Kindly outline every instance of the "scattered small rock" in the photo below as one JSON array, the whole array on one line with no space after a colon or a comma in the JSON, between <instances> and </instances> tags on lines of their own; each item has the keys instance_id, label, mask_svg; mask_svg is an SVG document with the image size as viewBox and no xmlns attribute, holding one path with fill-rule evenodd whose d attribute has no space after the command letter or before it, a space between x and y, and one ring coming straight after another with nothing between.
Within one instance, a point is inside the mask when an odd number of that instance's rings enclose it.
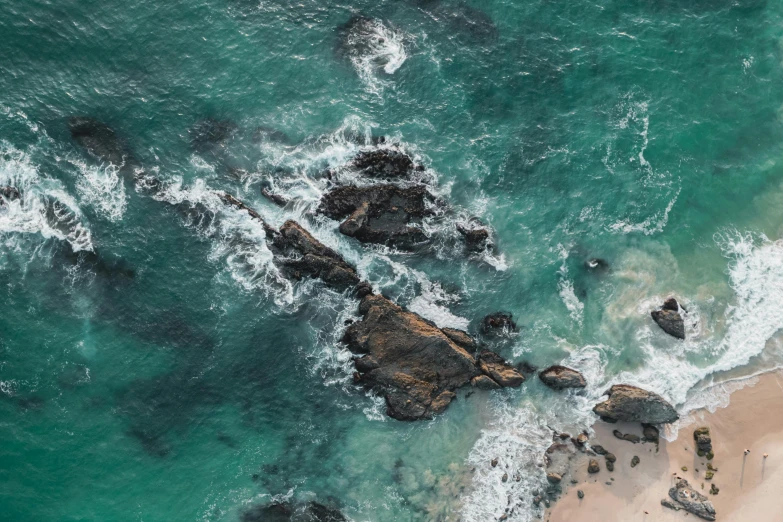
<instances>
[{"instance_id":1,"label":"scattered small rock","mask_svg":"<svg viewBox=\"0 0 783 522\"><path fill-rule=\"evenodd\" d=\"M694 440L696 444L697 448L697 454L700 456L705 456L713 452L711 441L710 432L708 427L700 427L693 431Z\"/></svg>"},{"instance_id":2,"label":"scattered small rock","mask_svg":"<svg viewBox=\"0 0 783 522\"><path fill-rule=\"evenodd\" d=\"M600 471L599 462L595 459L590 459L588 467L588 472L592 474L597 473Z\"/></svg>"},{"instance_id":3,"label":"scattered small rock","mask_svg":"<svg viewBox=\"0 0 783 522\"><path fill-rule=\"evenodd\" d=\"M640 458L637 456L633 456L630 464L632 468L636 467L640 462Z\"/></svg>"},{"instance_id":4,"label":"scattered small rock","mask_svg":"<svg viewBox=\"0 0 783 522\"><path fill-rule=\"evenodd\" d=\"M591 449L597 454L600 455L606 455L608 452L600 445L591 445Z\"/></svg>"},{"instance_id":5,"label":"scattered small rock","mask_svg":"<svg viewBox=\"0 0 783 522\"><path fill-rule=\"evenodd\" d=\"M496 458L491 460L491 465L493 468L497 466L498 463L498 459Z\"/></svg>"},{"instance_id":6,"label":"scattered small rock","mask_svg":"<svg viewBox=\"0 0 783 522\"><path fill-rule=\"evenodd\" d=\"M606 464L606 468L609 472L613 472L614 470L614 462L610 461L607 461Z\"/></svg>"},{"instance_id":7,"label":"scattered small rock","mask_svg":"<svg viewBox=\"0 0 783 522\"><path fill-rule=\"evenodd\" d=\"M685 466L681 467L681 469L683 472L687 472L688 470L689 469Z\"/></svg>"},{"instance_id":8,"label":"scattered small rock","mask_svg":"<svg viewBox=\"0 0 783 522\"><path fill-rule=\"evenodd\" d=\"M506 473L504 473L501 480L505 483L506 482L508 481L508 474Z\"/></svg>"},{"instance_id":9,"label":"scattered small rock","mask_svg":"<svg viewBox=\"0 0 783 522\"><path fill-rule=\"evenodd\" d=\"M584 492L582 490L578 490L577 493L577 495L579 499L583 499L584 497Z\"/></svg>"},{"instance_id":10,"label":"scattered small rock","mask_svg":"<svg viewBox=\"0 0 783 522\"><path fill-rule=\"evenodd\" d=\"M608 462L612 462L612 463L616 462L616 456L612 453L606 453L604 456L606 461Z\"/></svg>"},{"instance_id":11,"label":"scattered small rock","mask_svg":"<svg viewBox=\"0 0 783 522\"><path fill-rule=\"evenodd\" d=\"M711 483L710 494L714 495L718 495L719 491L719 488L713 483L712 485Z\"/></svg>"}]
</instances>

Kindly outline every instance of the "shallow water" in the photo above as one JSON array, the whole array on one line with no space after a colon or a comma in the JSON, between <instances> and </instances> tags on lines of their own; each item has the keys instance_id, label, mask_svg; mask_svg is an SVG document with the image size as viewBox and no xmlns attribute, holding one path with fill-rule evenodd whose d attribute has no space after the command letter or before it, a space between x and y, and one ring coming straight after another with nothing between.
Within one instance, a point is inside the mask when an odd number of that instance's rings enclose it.
<instances>
[{"instance_id":1,"label":"shallow water","mask_svg":"<svg viewBox=\"0 0 783 522\"><path fill-rule=\"evenodd\" d=\"M0 0L0 186L14 184L30 196L0 209L0 511L7 520L180 520L235 521L247 507L278 497L332 503L355 521L491 520L512 506L510 521L533 520L532 492L544 482L539 457L553 430L582 430L594 421L589 409L609 384L625 381L658 391L685 410L704 403L703 385L781 365L779 341L768 342L783 325L783 121L783 4L761 0L588 2L436 1L371 2L210 0L183 4ZM429 422L401 423L384 417L382 401L352 387L350 356L339 343L346 319L357 316L355 302L312 281L292 284L276 273L260 227L241 213L219 208L208 189L230 190L276 225L297 218L326 244L339 250L376 288L442 326L463 327L477 335L480 317L497 310L512 311L521 331L511 339L486 341L507 358L543 366L561 362L583 371L590 384L584 393L555 394L533 379L515 391L462 393L445 414ZM434 248L413 254L366 246L339 234L336 222L311 215L327 185L323 171L339 168L375 136L397 143L428 168L419 177L450 203L450 211L427 222ZM66 121L70 116L94 116L113 127L133 154L126 159L172 184L155 199L143 196L117 166L101 164L71 141ZM689 309L686 343L669 338L650 321L649 311L673 294ZM492 255L466 256L454 226L473 217L490 225L496 247ZM224 141L195 140L193 129L207 118L226 122ZM374 19L357 43L343 35L355 15ZM262 185L296 202L281 210L260 195ZM583 262L596 256L609 261L607 272L588 271ZM79 261L72 251L95 251L103 263Z\"/></svg>"}]
</instances>

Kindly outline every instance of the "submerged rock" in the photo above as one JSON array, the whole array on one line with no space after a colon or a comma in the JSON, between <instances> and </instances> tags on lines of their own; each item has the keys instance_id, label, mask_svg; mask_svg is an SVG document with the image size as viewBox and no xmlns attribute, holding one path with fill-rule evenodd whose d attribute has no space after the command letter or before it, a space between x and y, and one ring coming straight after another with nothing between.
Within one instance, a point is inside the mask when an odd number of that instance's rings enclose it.
<instances>
[{"instance_id":1,"label":"submerged rock","mask_svg":"<svg viewBox=\"0 0 783 522\"><path fill-rule=\"evenodd\" d=\"M612 421L640 422L650 424L662 424L675 422L679 417L674 407L659 395L631 385L614 385L604 394L609 395L609 399L595 406L592 410L603 419L608 419Z\"/></svg>"},{"instance_id":2,"label":"submerged rock","mask_svg":"<svg viewBox=\"0 0 783 522\"><path fill-rule=\"evenodd\" d=\"M681 508L697 516L706 520L712 521L716 520L716 512L711 502L707 497L694 490L685 479L679 479L675 486L669 490L669 496Z\"/></svg>"},{"instance_id":3,"label":"submerged rock","mask_svg":"<svg viewBox=\"0 0 783 522\"><path fill-rule=\"evenodd\" d=\"M347 522L348 519L337 510L316 502L309 502L301 506L294 506L288 503L276 503L254 506L240 514L240 522Z\"/></svg>"},{"instance_id":4,"label":"submerged rock","mask_svg":"<svg viewBox=\"0 0 783 522\"><path fill-rule=\"evenodd\" d=\"M445 410L455 395L453 391L468 384L489 388L492 384L485 379L474 379L483 375L500 386L518 386L525 378L493 352L482 352L478 361L464 348L442 330L416 314L405 310L382 296L370 294L362 299L359 310L364 319L349 325L343 339L353 353L370 355L378 366L357 365L361 383L383 394L386 400L388 415L399 420L416 420L429 418Z\"/></svg>"},{"instance_id":5,"label":"submerged rock","mask_svg":"<svg viewBox=\"0 0 783 522\"><path fill-rule=\"evenodd\" d=\"M668 298L661 309L652 311L651 315L653 319L665 332L674 337L680 339L685 339L685 327L683 318L680 312L680 308L677 302L674 298Z\"/></svg>"},{"instance_id":6,"label":"submerged rock","mask_svg":"<svg viewBox=\"0 0 783 522\"><path fill-rule=\"evenodd\" d=\"M72 139L97 158L118 166L124 164L131 156L123 142L112 128L96 119L88 117L70 117L68 124Z\"/></svg>"},{"instance_id":7,"label":"submerged rock","mask_svg":"<svg viewBox=\"0 0 783 522\"><path fill-rule=\"evenodd\" d=\"M209 148L222 145L238 130L238 126L233 122L229 120L221 120L213 118L206 118L197 122L189 131L190 140L192 148L198 151L202 151Z\"/></svg>"},{"instance_id":8,"label":"submerged rock","mask_svg":"<svg viewBox=\"0 0 783 522\"><path fill-rule=\"evenodd\" d=\"M20 191L15 187L11 186L4 186L0 188L0 206L4 205L6 201L12 201L20 199L21 197Z\"/></svg>"},{"instance_id":9,"label":"submerged rock","mask_svg":"<svg viewBox=\"0 0 783 522\"><path fill-rule=\"evenodd\" d=\"M350 186L338 187L323 196L318 211L331 219L344 220L340 226L340 232L364 243L376 243L406 249L410 249L428 239L423 230L415 225L423 218L432 214L428 204L435 199L422 184L406 188L385 184L364 187Z\"/></svg>"},{"instance_id":10,"label":"submerged rock","mask_svg":"<svg viewBox=\"0 0 783 522\"><path fill-rule=\"evenodd\" d=\"M582 388L586 387L586 382L582 374L575 370L562 366L554 365L539 372L539 377L547 386L556 390L561 390L569 388Z\"/></svg>"},{"instance_id":11,"label":"submerged rock","mask_svg":"<svg viewBox=\"0 0 783 522\"><path fill-rule=\"evenodd\" d=\"M487 334L502 332L511 332L516 330L516 324L512 318L512 314L507 312L495 312L484 317L481 324L481 329L482 333Z\"/></svg>"}]
</instances>

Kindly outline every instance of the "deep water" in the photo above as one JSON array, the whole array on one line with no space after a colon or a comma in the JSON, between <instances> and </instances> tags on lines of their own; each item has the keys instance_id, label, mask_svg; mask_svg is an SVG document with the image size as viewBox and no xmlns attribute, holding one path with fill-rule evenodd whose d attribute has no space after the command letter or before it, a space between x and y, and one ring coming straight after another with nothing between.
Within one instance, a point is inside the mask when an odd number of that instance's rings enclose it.
<instances>
[{"instance_id":1,"label":"deep water","mask_svg":"<svg viewBox=\"0 0 783 522\"><path fill-rule=\"evenodd\" d=\"M782 349L774 340L783 317L783 3L765 0L491 1L196 0L192 2L0 1L0 186L16 185L26 196L0 209L0 519L12 521L237 521L249 507L275 500L316 501L339 508L355 521L440 521L533 520L532 493L545 481L538 464L553 430L585 430L595 420L589 410L608 385L626 381L659 392L687 412L697 392L714 382L781 365ZM383 401L353 386L350 355L339 342L347 318L357 319L356 301L313 280L291 283L276 272L259 226L242 214L215 207L206 188L232 191L276 226L295 218L344 255L375 288L442 326L465 328L478 336L481 317L497 310L511 311L520 328L516 336L483 340L513 362L563 363L583 371L590 384L584 392L555 393L533 378L517 390L462 392L445 413L430 422L404 423L384 417ZM381 135L428 167L421 177L451 208L426 224L432 247L410 254L361 244L338 233L338 223L313 214L327 183L324 173L344 164ZM103 164L71 140L67 121L74 116L94 117L113 128L126 147L125 166ZM671 339L652 322L648 313L671 294L688 308L687 342ZM454 226L475 217L491 228L496 249L481 256L466 253ZM128 170L150 171L173 186L156 199L137 191ZM260 195L263 186L293 201L281 209ZM375 20L356 39L350 25L359 15ZM584 262L595 257L608 261L608 270L589 270Z\"/></svg>"}]
</instances>

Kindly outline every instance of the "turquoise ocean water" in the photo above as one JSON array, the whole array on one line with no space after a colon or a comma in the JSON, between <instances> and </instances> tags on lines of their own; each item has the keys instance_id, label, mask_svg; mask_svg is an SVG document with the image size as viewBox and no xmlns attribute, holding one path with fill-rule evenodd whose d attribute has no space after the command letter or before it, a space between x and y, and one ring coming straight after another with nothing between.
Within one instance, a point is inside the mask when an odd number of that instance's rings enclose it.
<instances>
[{"instance_id":1,"label":"turquoise ocean water","mask_svg":"<svg viewBox=\"0 0 783 522\"><path fill-rule=\"evenodd\" d=\"M16 185L26 196L0 209L0 519L12 521L237 521L250 506L282 499L328 503L356 521L494 521L510 507L510 521L533 520L532 492L542 486L541 454L554 429L573 431L592 425L591 407L610 383L629 382L660 392L683 410L722 400L708 385L778 366L783 355L775 335L783 323L783 5L772 0L470 1L195 0L190 2L0 1L0 186ZM477 331L481 317L498 309L512 312L521 329L512 339L487 341L509 360L545 365L561 362L584 372L590 384L584 393L554 393L532 378L518 390L462 393L444 414L429 422L403 423L384 417L382 401L352 386L350 356L339 343L346 319L357 317L356 302L313 281L291 284L276 273L259 227L241 213L210 207L208 188L232 191L276 225L295 218L347 258L376 288L437 324ZM323 172L349 161L375 135L398 144L427 167L423 179L451 204L449 212L426 223L434 248L413 254L366 246L339 234L338 223L312 214L325 187ZM157 201L141 195L119 169L90 157L71 140L67 123L71 116L93 116L114 128L141 166L174 185ZM649 311L673 294L689 309L686 343L667 337L650 320ZM467 256L454 228L473 216L491 226L496 247L492 254ZM208 118L231 122L232 136L220 147L193 147L193 128ZM375 19L371 41L345 45L340 28L356 15ZM282 210L260 196L262 185L294 201ZM104 265L73 264L73 250L98 252ZM592 256L607 260L611 269L597 274L584 267Z\"/></svg>"}]
</instances>

